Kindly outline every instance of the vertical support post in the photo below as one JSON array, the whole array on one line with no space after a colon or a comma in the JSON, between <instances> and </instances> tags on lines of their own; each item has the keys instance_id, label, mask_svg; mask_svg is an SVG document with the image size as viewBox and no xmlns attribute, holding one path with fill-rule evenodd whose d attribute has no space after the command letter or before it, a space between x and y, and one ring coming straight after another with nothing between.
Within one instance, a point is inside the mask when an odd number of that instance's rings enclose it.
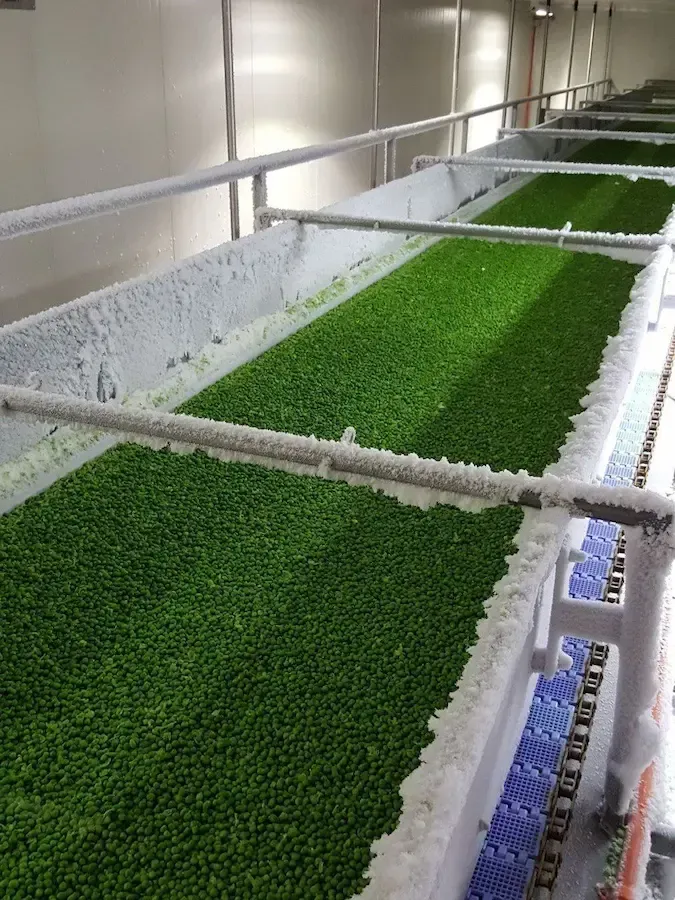
<instances>
[{"instance_id":1,"label":"vertical support post","mask_svg":"<svg viewBox=\"0 0 675 900\"><path fill-rule=\"evenodd\" d=\"M268 206L267 180L266 173L264 170L253 176L253 197L254 227L256 232L270 226L269 223L263 225L258 219L256 212L257 210Z\"/></svg>"},{"instance_id":2,"label":"vertical support post","mask_svg":"<svg viewBox=\"0 0 675 900\"><path fill-rule=\"evenodd\" d=\"M613 14L613 3L610 3L608 17L608 25L606 43L606 48L604 73L603 77L605 80L609 78L610 63L612 34ZM607 90L607 86L603 84L603 96Z\"/></svg>"},{"instance_id":3,"label":"vertical support post","mask_svg":"<svg viewBox=\"0 0 675 900\"><path fill-rule=\"evenodd\" d=\"M519 104L515 104L512 108L511 127L513 128L518 127L518 122Z\"/></svg>"},{"instance_id":4,"label":"vertical support post","mask_svg":"<svg viewBox=\"0 0 675 900\"><path fill-rule=\"evenodd\" d=\"M379 107L381 60L381 35L382 13L382 0L374 0L375 6L374 40L373 53L373 96L372 119L372 130L376 131L379 127ZM371 149L371 174L370 183L371 189L377 186L377 170L378 150L376 144Z\"/></svg>"},{"instance_id":5,"label":"vertical support post","mask_svg":"<svg viewBox=\"0 0 675 900\"><path fill-rule=\"evenodd\" d=\"M504 103L508 101L509 97L512 63L512 59L515 29L516 0L511 0L507 53L505 74L504 91ZM507 107L502 112L502 128L506 126L507 116Z\"/></svg>"},{"instance_id":6,"label":"vertical support post","mask_svg":"<svg viewBox=\"0 0 675 900\"><path fill-rule=\"evenodd\" d=\"M625 816L642 773L652 761L658 748L660 730L652 717L652 708L658 692L658 664L660 629L666 578L672 561L672 551L667 534L644 528L627 529L625 601L619 648L619 667L613 728L605 785L605 802L608 813L613 817Z\"/></svg>"},{"instance_id":7,"label":"vertical support post","mask_svg":"<svg viewBox=\"0 0 675 900\"><path fill-rule=\"evenodd\" d=\"M577 23L579 0L575 0L574 5L570 37L569 54L567 77L567 82L566 86L569 90L572 82L572 76L574 55ZM568 102L570 96L569 91L565 96L565 109L569 108Z\"/></svg>"},{"instance_id":8,"label":"vertical support post","mask_svg":"<svg viewBox=\"0 0 675 900\"><path fill-rule=\"evenodd\" d=\"M546 9L546 15L544 23L544 27L542 53L539 89L538 93L541 94L544 92L544 86L546 66L546 62L548 43L551 14L551 0L547 0ZM542 107L542 101L540 100L538 104L537 124L543 122Z\"/></svg>"},{"instance_id":9,"label":"vertical support post","mask_svg":"<svg viewBox=\"0 0 675 900\"><path fill-rule=\"evenodd\" d=\"M461 154L466 154L468 149L468 140L469 134L470 120L467 118L462 121L461 142Z\"/></svg>"},{"instance_id":10,"label":"vertical support post","mask_svg":"<svg viewBox=\"0 0 675 900\"><path fill-rule=\"evenodd\" d=\"M598 3L595 1L593 8L589 45L589 49L586 76L586 83L590 82L591 80L592 63L596 28ZM587 87L586 92L586 99L589 100L589 90Z\"/></svg>"},{"instance_id":11,"label":"vertical support post","mask_svg":"<svg viewBox=\"0 0 675 900\"><path fill-rule=\"evenodd\" d=\"M565 533L560 551L554 567L554 583L551 616L551 623L556 604L565 597L567 592L571 542L568 534ZM545 678L552 678L557 671L559 658L562 648L562 637L549 633L547 644L543 673Z\"/></svg>"},{"instance_id":12,"label":"vertical support post","mask_svg":"<svg viewBox=\"0 0 675 900\"><path fill-rule=\"evenodd\" d=\"M237 157L236 113L235 102L233 33L232 20L232 0L222 0L223 49L224 55L225 105L227 147L228 161L234 161ZM229 185L230 227L231 239L236 241L240 236L240 224L238 182L233 180Z\"/></svg>"},{"instance_id":13,"label":"vertical support post","mask_svg":"<svg viewBox=\"0 0 675 900\"><path fill-rule=\"evenodd\" d=\"M463 0L456 0L456 14L453 65L453 79L452 90L451 113L456 113L457 111L459 92L459 72L460 64L462 15L463 9ZM455 147L455 138L456 126L454 122L450 128L450 145L449 149L450 155L454 155Z\"/></svg>"},{"instance_id":14,"label":"vertical support post","mask_svg":"<svg viewBox=\"0 0 675 900\"><path fill-rule=\"evenodd\" d=\"M396 179L396 140L392 139L385 143L384 170L384 183L387 184Z\"/></svg>"}]
</instances>

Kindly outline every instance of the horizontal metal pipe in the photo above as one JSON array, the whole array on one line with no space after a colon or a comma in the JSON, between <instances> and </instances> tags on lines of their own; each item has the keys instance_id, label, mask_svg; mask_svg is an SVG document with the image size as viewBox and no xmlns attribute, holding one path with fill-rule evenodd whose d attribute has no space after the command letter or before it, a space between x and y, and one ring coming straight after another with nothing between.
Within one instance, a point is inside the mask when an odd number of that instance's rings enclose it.
<instances>
[{"instance_id":1,"label":"horizontal metal pipe","mask_svg":"<svg viewBox=\"0 0 675 900\"><path fill-rule=\"evenodd\" d=\"M620 643L623 618L623 607L617 604L603 603L590 603L585 600L564 598L555 601L551 615L551 631L558 635L565 635L619 645Z\"/></svg>"},{"instance_id":2,"label":"horizontal metal pipe","mask_svg":"<svg viewBox=\"0 0 675 900\"><path fill-rule=\"evenodd\" d=\"M653 251L667 242L663 235L637 234L633 235L544 229L513 226L500 226L471 223L374 218L333 214L306 210L267 209L258 211L258 215L273 221L295 221L301 224L312 224L333 228L357 229L414 234L427 234L504 241L549 244L570 244L585 246Z\"/></svg>"},{"instance_id":3,"label":"horizontal metal pipe","mask_svg":"<svg viewBox=\"0 0 675 900\"><path fill-rule=\"evenodd\" d=\"M555 506L576 517L592 516L628 526L646 524L663 529L672 523L675 506L652 492L630 487L617 492L614 488L550 476L536 477L508 472L494 473L489 468L396 454L389 451L363 448L354 443L330 441L152 410L134 409L0 384L0 415L28 414L47 422L74 423L110 432L226 452L228 459L288 470L288 463L300 467L296 473L355 483L355 479L376 479L379 486L414 486L449 495L439 501L458 505L452 494L482 500L493 505L512 505L539 508Z\"/></svg>"},{"instance_id":4,"label":"horizontal metal pipe","mask_svg":"<svg viewBox=\"0 0 675 900\"><path fill-rule=\"evenodd\" d=\"M570 138L584 140L594 140L601 139L664 144L675 143L675 133L665 133L593 130L554 128L504 128L499 130L501 135L525 135L535 137L541 137Z\"/></svg>"},{"instance_id":5,"label":"horizontal metal pipe","mask_svg":"<svg viewBox=\"0 0 675 900\"><path fill-rule=\"evenodd\" d=\"M469 167L476 168L487 168L498 171L519 171L538 174L549 173L575 175L604 175L653 180L668 180L675 179L675 167L602 164L590 163L576 163L557 161L538 161L522 159L509 159L490 157L472 157L460 156L442 160L451 168Z\"/></svg>"},{"instance_id":6,"label":"horizontal metal pipe","mask_svg":"<svg viewBox=\"0 0 675 900\"><path fill-rule=\"evenodd\" d=\"M533 101L566 93L566 88L528 98L500 103L468 112L450 114L409 124L382 129L325 143L232 162L186 174L57 201L17 210L0 213L0 240L7 240L94 217L142 205L172 196L177 196L244 179L258 174L282 169L420 134L439 129L452 123L508 108L526 100ZM573 89L578 90L587 86L579 85Z\"/></svg>"},{"instance_id":7,"label":"horizontal metal pipe","mask_svg":"<svg viewBox=\"0 0 675 900\"><path fill-rule=\"evenodd\" d=\"M595 111L587 108L582 110L549 109L549 111L555 118L594 118L600 121L629 121L646 123L651 122L657 123L662 122L675 122L675 115L670 114L619 112L614 113L606 110L600 111Z\"/></svg>"},{"instance_id":8,"label":"horizontal metal pipe","mask_svg":"<svg viewBox=\"0 0 675 900\"><path fill-rule=\"evenodd\" d=\"M593 100L585 101L580 102L582 107L600 107L605 111L615 109L618 111L641 111L648 112L650 106L653 108L655 104L651 100L647 101L599 100Z\"/></svg>"}]
</instances>

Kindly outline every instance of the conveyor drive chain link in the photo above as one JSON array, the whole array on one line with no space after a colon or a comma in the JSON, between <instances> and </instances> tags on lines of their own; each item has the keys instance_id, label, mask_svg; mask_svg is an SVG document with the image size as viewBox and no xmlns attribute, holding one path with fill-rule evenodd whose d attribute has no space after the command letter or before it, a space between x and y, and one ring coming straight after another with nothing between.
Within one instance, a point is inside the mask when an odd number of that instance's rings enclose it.
<instances>
[{"instance_id":1,"label":"conveyor drive chain link","mask_svg":"<svg viewBox=\"0 0 675 900\"><path fill-rule=\"evenodd\" d=\"M602 643L593 643L583 675L583 689L577 704L563 762L554 792L542 847L527 894L528 900L548 900L551 896L562 860L563 844L569 829L596 707L597 695L602 681L609 648ZM675 336L674 332L660 377L645 437L633 481L636 487L645 488L657 433L675 360ZM604 598L604 602L619 603L625 575L625 535L621 531L611 563Z\"/></svg>"}]
</instances>

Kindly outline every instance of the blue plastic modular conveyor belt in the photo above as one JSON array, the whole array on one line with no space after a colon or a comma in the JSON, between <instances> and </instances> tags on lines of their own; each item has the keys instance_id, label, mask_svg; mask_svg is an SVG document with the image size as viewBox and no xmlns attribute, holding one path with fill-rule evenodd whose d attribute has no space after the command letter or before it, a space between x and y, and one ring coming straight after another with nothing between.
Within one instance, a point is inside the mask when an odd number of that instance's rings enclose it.
<instances>
[{"instance_id":1,"label":"blue plastic modular conveyor belt","mask_svg":"<svg viewBox=\"0 0 675 900\"><path fill-rule=\"evenodd\" d=\"M563 764L575 716L575 710L584 688L584 680L591 653L592 642L579 639L565 638L562 649L574 659L571 670L557 673L552 679L538 678L528 717L500 798L482 847L469 887L467 900L523 900L535 873L559 780L563 774ZM614 486L634 484L660 374L655 372L642 372L637 378L632 396L621 420L615 445L602 482ZM619 525L590 519L582 548L588 557L584 562L575 564L569 583L569 596L599 602L605 599L620 533Z\"/></svg>"}]
</instances>

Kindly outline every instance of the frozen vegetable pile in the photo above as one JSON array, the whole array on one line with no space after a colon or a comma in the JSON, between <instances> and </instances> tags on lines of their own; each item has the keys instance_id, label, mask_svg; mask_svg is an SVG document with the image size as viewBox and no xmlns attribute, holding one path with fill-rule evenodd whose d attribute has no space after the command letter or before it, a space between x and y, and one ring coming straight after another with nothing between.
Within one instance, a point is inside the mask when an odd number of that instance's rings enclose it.
<instances>
[{"instance_id":1,"label":"frozen vegetable pile","mask_svg":"<svg viewBox=\"0 0 675 900\"><path fill-rule=\"evenodd\" d=\"M372 840L395 827L400 809L398 787L431 737L426 724L434 710L445 705L464 667L485 602L504 569L521 513L503 508L472 516L444 507L424 513L360 489L194 456L180 456L127 445L112 450L0 520L0 895L15 898L346 898L363 888ZM184 412L334 438L352 424L361 444L539 472L556 457L587 384L594 379L607 335L615 332L637 269L628 264L546 248L448 241L434 248L187 403ZM570 217L570 193L540 178L546 202L530 187L531 216L545 206L549 225ZM671 199L660 195L635 209L634 231L657 216L661 225ZM574 186L578 210L601 219L602 208Z\"/></svg>"}]
</instances>

